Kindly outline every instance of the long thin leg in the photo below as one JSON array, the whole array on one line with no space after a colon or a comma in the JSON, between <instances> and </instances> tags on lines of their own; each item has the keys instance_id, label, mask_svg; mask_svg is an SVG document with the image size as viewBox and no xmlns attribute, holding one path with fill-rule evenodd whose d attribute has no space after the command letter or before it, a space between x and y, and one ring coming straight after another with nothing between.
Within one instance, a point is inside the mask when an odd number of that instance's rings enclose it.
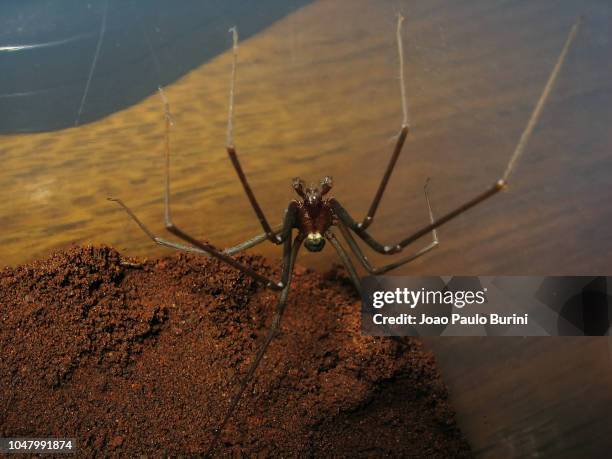
<instances>
[{"instance_id":1,"label":"long thin leg","mask_svg":"<svg viewBox=\"0 0 612 459\"><path fill-rule=\"evenodd\" d=\"M378 242L362 228L336 200L331 198L330 202L340 220L352 230L374 250L383 254L391 254L399 252L406 246L447 222L494 195L506 187L508 179L518 159L522 154L531 136L557 78L564 63L570 47L576 36L582 21L581 17L573 26L562 50L541 95L501 178L489 188L469 201L465 203L404 239L394 245L384 246Z\"/></svg>"},{"instance_id":2,"label":"long thin leg","mask_svg":"<svg viewBox=\"0 0 612 459\"><path fill-rule=\"evenodd\" d=\"M113 198L108 199L118 203L153 241L160 245L187 252L210 255L224 261L273 289L282 290L287 280L283 278L278 283L258 273L229 256L247 248L252 247L267 239L267 235L254 237L238 245L222 251L210 244L196 239L186 233L176 226L172 221L170 207L170 191L169 160L170 156L169 131L173 123L167 99L161 87L158 90L164 104L165 126L165 180L164 203L164 221L166 229L171 233L191 244L191 246L173 242L156 236L140 221L130 208L119 199ZM289 237L295 222L296 210L295 203L291 202L287 210L281 231L278 233L277 240L282 241Z\"/></svg>"},{"instance_id":3,"label":"long thin leg","mask_svg":"<svg viewBox=\"0 0 612 459\"><path fill-rule=\"evenodd\" d=\"M165 175L164 198L164 219L165 227L169 228L173 226L170 208L170 129L175 124L169 108L169 103L161 86L159 86L158 90L163 103L164 110L165 130Z\"/></svg>"},{"instance_id":4,"label":"long thin leg","mask_svg":"<svg viewBox=\"0 0 612 459\"><path fill-rule=\"evenodd\" d=\"M331 242L349 272L352 282L362 299L364 296L361 282L351 261L349 256L344 248L331 231L327 231L325 235L327 239ZM401 343L401 338L397 336L393 336L392 332L387 325L382 325L386 332L387 331L390 338Z\"/></svg>"},{"instance_id":5,"label":"long thin leg","mask_svg":"<svg viewBox=\"0 0 612 459\"><path fill-rule=\"evenodd\" d=\"M288 295L290 287L291 277L296 257L304 237L298 235L292 245L290 237L285 240L284 247L283 277L287 279L285 286L280 293L275 313L266 337L249 368L246 375L241 381L238 389L232 398L228 409L222 421L219 426L215 431L213 439L204 457L209 457L214 451L220 436L228 422L235 412L238 404L245 390L262 360L270 344L278 331L286 305Z\"/></svg>"},{"instance_id":6,"label":"long thin leg","mask_svg":"<svg viewBox=\"0 0 612 459\"><path fill-rule=\"evenodd\" d=\"M223 250L223 253L230 255L235 254L253 247L263 242L268 240L268 235L264 232L241 243ZM273 231L282 233L283 225L281 224L273 227Z\"/></svg>"},{"instance_id":7,"label":"long thin leg","mask_svg":"<svg viewBox=\"0 0 612 459\"><path fill-rule=\"evenodd\" d=\"M325 234L326 239L333 245L347 270L355 287L361 297L363 291L361 283L359 277L351 260L346 251L342 246L335 236L332 232L328 230Z\"/></svg>"},{"instance_id":8,"label":"long thin leg","mask_svg":"<svg viewBox=\"0 0 612 459\"><path fill-rule=\"evenodd\" d=\"M276 244L279 244L283 242L279 236L270 226L255 196L238 159L235 147L233 141L233 122L234 102L236 71L237 65L238 43L238 33L235 26L230 29L233 39L233 58L229 102L227 138L227 151L232 164L236 171L251 205L257 216L266 235L267 239Z\"/></svg>"},{"instance_id":9,"label":"long thin leg","mask_svg":"<svg viewBox=\"0 0 612 459\"><path fill-rule=\"evenodd\" d=\"M158 90L163 103L165 124L165 175L164 198L164 220L165 228L170 232L180 237L182 237L173 230L176 228L172 220L170 200L170 130L174 123L170 110L168 100L161 86ZM225 249L222 252L229 255L234 254L252 247L268 239L268 234L264 234L256 236L235 246ZM199 249L180 244L176 244L173 248L186 251L208 255L208 253ZM276 225L273 230L276 233L282 230L283 225Z\"/></svg>"},{"instance_id":10,"label":"long thin leg","mask_svg":"<svg viewBox=\"0 0 612 459\"><path fill-rule=\"evenodd\" d=\"M332 198L330 202L336 214L344 225L349 228L376 252L386 255L390 255L402 251L404 247L430 232L479 203L501 190L506 185L500 180L491 188L454 210L436 220L407 238L393 245L383 245L375 239L368 233L360 228L360 226L350 215L338 201Z\"/></svg>"},{"instance_id":11,"label":"long thin leg","mask_svg":"<svg viewBox=\"0 0 612 459\"><path fill-rule=\"evenodd\" d=\"M403 119L401 129L391 157L379 186L365 218L360 225L360 228L365 229L372 223L375 214L402 149L409 131L405 84L404 72L403 49L401 31L404 17L399 13L397 25L396 35L399 58L399 65L400 85Z\"/></svg>"},{"instance_id":12,"label":"long thin leg","mask_svg":"<svg viewBox=\"0 0 612 459\"><path fill-rule=\"evenodd\" d=\"M408 263L424 255L438 246L439 242L436 229L432 229L432 242L419 250L411 254L396 261L380 267L377 267L371 264L345 225L341 221L338 225L345 239L356 256L360 261L363 267L371 274L376 275L380 275L385 273L400 266ZM424 187L424 191L431 224L435 221L429 197L428 190L429 178Z\"/></svg>"},{"instance_id":13,"label":"long thin leg","mask_svg":"<svg viewBox=\"0 0 612 459\"><path fill-rule=\"evenodd\" d=\"M210 253L196 247L191 246L170 241L161 238L157 238L157 243L164 246L177 250L196 254L208 257L211 256ZM248 249L268 239L265 234L261 234L239 244L223 250L221 252L227 255L232 255ZM282 229L282 225L280 225L275 228L280 231Z\"/></svg>"},{"instance_id":14,"label":"long thin leg","mask_svg":"<svg viewBox=\"0 0 612 459\"><path fill-rule=\"evenodd\" d=\"M276 282L256 272L247 266L239 262L210 244L196 239L183 232L174 225L169 230L202 251L206 252L209 255L221 260L238 269L258 281L262 282L267 287L277 290L282 290L285 286L287 282L286 276L284 272L280 282ZM189 252L196 252L193 247L189 247L155 236L137 217L130 208L123 203L120 199L114 198L107 198L111 201L117 202L140 227L154 242L160 245ZM283 235L290 234L295 221L295 205L290 205L287 211L283 230Z\"/></svg>"}]
</instances>

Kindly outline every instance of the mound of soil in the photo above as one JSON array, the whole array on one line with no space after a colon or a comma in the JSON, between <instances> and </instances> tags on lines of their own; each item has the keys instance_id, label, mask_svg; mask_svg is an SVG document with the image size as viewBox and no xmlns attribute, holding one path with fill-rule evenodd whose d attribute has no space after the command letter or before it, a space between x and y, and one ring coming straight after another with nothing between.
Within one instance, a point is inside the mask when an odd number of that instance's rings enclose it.
<instances>
[{"instance_id":1,"label":"mound of soil","mask_svg":"<svg viewBox=\"0 0 612 459\"><path fill-rule=\"evenodd\" d=\"M235 390L237 378L244 374L267 330L276 302L276 296L239 272L215 260L181 254L166 258L126 263L115 249L104 247L74 248L28 265L0 270L0 437L76 437L81 454L114 456L202 454L207 448ZM223 433L215 455L314 456L357 456L470 457L469 447L457 427L447 396L431 355L423 351L419 342L412 339L397 340L361 336L359 330L359 301L340 269L325 276L297 267L281 333L272 344L231 421ZM278 275L279 268L256 256L243 255L238 258L265 274Z\"/></svg>"}]
</instances>

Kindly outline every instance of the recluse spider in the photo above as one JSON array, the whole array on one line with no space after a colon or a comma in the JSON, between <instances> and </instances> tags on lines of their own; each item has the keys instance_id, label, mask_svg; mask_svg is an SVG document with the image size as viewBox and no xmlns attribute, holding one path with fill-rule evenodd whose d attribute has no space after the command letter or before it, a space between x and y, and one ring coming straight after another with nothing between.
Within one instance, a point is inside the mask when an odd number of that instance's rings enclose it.
<instances>
[{"instance_id":1,"label":"recluse spider","mask_svg":"<svg viewBox=\"0 0 612 459\"><path fill-rule=\"evenodd\" d=\"M332 227L338 227L353 254L370 274L381 274L414 260L438 246L437 228L504 189L516 162L523 152L558 76L581 23L580 18L573 26L557 61L503 174L490 188L446 214L435 220L431 207L426 183L424 188L430 223L398 242L390 245L381 244L366 231L372 222L409 131L406 102L401 31L404 18L399 14L396 35L399 58L401 99L403 114L403 123L390 160L366 216L361 222L357 222L335 198L327 196L332 187L332 178L327 176L320 180L320 184L307 186L300 178L293 178L292 187L300 198L291 201L285 213L283 223L273 229L269 224L249 184L238 158L232 135L233 125L234 94L238 46L238 35L235 27L230 30L233 37L233 60L232 64L227 135L227 152L253 209L261 224L264 233L235 246L221 251L211 244L195 239L173 223L170 212L169 145L169 131L172 123L168 102L160 86L159 91L164 104L165 124L165 169L164 218L166 230L190 244L186 245L161 238L152 233L120 199L108 198L118 203L151 239L157 244L182 251L196 253L217 258L261 282L268 288L279 291L278 304L270 327L264 341L232 398L226 413L215 432L206 456L213 454L221 432L234 413L245 390L279 328L285 307L290 286L292 272L298 251L302 244L310 252L320 252L327 241L334 247L346 268L358 292L362 290L356 270L346 250L332 231ZM280 281L272 280L234 259L232 255L266 241L283 246L283 260ZM431 232L432 241L424 247L396 261L381 267L373 266L356 243L354 235L360 238L373 250L384 255L398 254L407 246ZM293 230L297 230L297 235L293 238Z\"/></svg>"}]
</instances>

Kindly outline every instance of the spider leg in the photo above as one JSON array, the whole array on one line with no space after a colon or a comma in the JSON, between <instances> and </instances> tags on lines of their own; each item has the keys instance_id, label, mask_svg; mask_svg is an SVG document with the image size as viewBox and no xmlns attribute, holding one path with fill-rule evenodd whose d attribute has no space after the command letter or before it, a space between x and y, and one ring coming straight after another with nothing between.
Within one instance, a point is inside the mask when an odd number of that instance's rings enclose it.
<instances>
[{"instance_id":1,"label":"spider leg","mask_svg":"<svg viewBox=\"0 0 612 459\"><path fill-rule=\"evenodd\" d=\"M165 124L165 175L164 198L164 221L165 227L169 232L182 238L181 233L180 234L175 231L176 227L173 222L171 213L170 202L170 130L174 123L169 107L169 102L161 86L158 90L163 103ZM231 255L255 246L268 239L268 235L266 233L258 235L232 247L223 250L222 252L226 254ZM172 248L185 251L202 254L209 255L209 253L199 249L181 244L174 244ZM273 230L276 234L282 230L283 225L276 225Z\"/></svg>"},{"instance_id":2,"label":"spider leg","mask_svg":"<svg viewBox=\"0 0 612 459\"><path fill-rule=\"evenodd\" d=\"M363 301L364 297L363 290L361 282L351 261L349 256L344 248L332 232L328 230L325 235L326 237L334 247L349 272L351 279L359 295ZM397 336L394 336L393 331L386 325L382 325L383 329L388 332L387 336L401 344L402 342L401 337Z\"/></svg>"},{"instance_id":3,"label":"spider leg","mask_svg":"<svg viewBox=\"0 0 612 459\"><path fill-rule=\"evenodd\" d=\"M359 260L364 268L371 274L376 275L380 275L385 273L400 266L408 263L424 255L438 246L439 242L436 229L432 229L432 240L430 244L413 253L394 262L378 267L371 264L367 257L363 252L345 225L340 221L339 226L344 238L355 255ZM424 191L431 224L435 221L429 198L428 191L429 178L424 187Z\"/></svg>"},{"instance_id":4,"label":"spider leg","mask_svg":"<svg viewBox=\"0 0 612 459\"><path fill-rule=\"evenodd\" d=\"M238 389L232 398L228 409L222 421L219 426L215 431L214 436L204 457L209 457L214 451L220 436L228 422L235 412L238 404L245 390L262 360L270 344L278 331L287 302L287 299L290 287L291 277L297 254L304 238L298 235L292 245L290 236L285 239L284 246L283 278L286 279L285 285L280 292L276 309L272 322L265 339L258 351L245 376L241 381Z\"/></svg>"},{"instance_id":5,"label":"spider leg","mask_svg":"<svg viewBox=\"0 0 612 459\"><path fill-rule=\"evenodd\" d=\"M361 224L356 222L344 208L334 198L330 199L330 203L339 219L374 250L383 254L391 254L399 252L406 246L447 222L451 220L506 188L508 179L515 166L516 162L523 153L536 125L568 54L571 45L575 39L583 19L579 18L570 31L568 37L527 124L501 178L485 191L397 243L392 245L383 245L366 232Z\"/></svg>"},{"instance_id":6,"label":"spider leg","mask_svg":"<svg viewBox=\"0 0 612 459\"><path fill-rule=\"evenodd\" d=\"M196 239L185 233L177 227L173 225L170 231L193 245L192 247L179 244L157 236L150 231L138 218L130 208L119 199L109 197L108 200L117 202L150 238L156 243L160 245L178 250L194 253L199 253L203 252L224 262L243 272L268 287L275 290L281 290L286 286L288 279L288 274L283 271L280 282L276 282L269 278L258 273L249 267L241 263L222 251L210 244ZM285 222L283 227L282 234L285 240L289 239L290 233L295 221L296 209L293 201L288 208L285 217Z\"/></svg>"},{"instance_id":7,"label":"spider leg","mask_svg":"<svg viewBox=\"0 0 612 459\"><path fill-rule=\"evenodd\" d=\"M346 268L356 289L361 297L363 291L360 279L350 258L344 248L332 232L328 230L325 234L326 239L333 245Z\"/></svg>"},{"instance_id":8,"label":"spider leg","mask_svg":"<svg viewBox=\"0 0 612 459\"><path fill-rule=\"evenodd\" d=\"M381 275L398 267L413 261L418 258L424 255L435 248L439 245L439 241L435 240L423 248L413 253L394 262L378 267L371 264L367 257L359 247L347 228L342 223L339 226L342 233L350 248L360 261L362 265L370 274L377 275Z\"/></svg>"},{"instance_id":9,"label":"spider leg","mask_svg":"<svg viewBox=\"0 0 612 459\"><path fill-rule=\"evenodd\" d=\"M403 147L407 136L409 132L408 115L407 110L404 71L403 50L401 32L402 26L404 19L401 13L398 17L396 36L399 58L399 64L400 84L403 119L401 129L389 162L366 216L359 225L361 229L365 230L373 221L374 217L387 185Z\"/></svg>"},{"instance_id":10,"label":"spider leg","mask_svg":"<svg viewBox=\"0 0 612 459\"><path fill-rule=\"evenodd\" d=\"M356 222L337 200L330 198L330 203L335 213L341 222L349 228L369 246L377 252L386 255L390 255L402 251L404 247L417 240L440 226L502 190L506 184L501 179L490 188L473 199L462 205L412 234L406 238L392 245L383 245L374 238L367 232L361 229L360 224Z\"/></svg>"},{"instance_id":11,"label":"spider leg","mask_svg":"<svg viewBox=\"0 0 612 459\"><path fill-rule=\"evenodd\" d=\"M255 196L239 161L233 141L233 122L234 102L236 71L237 66L238 44L238 33L235 26L230 29L233 39L233 58L229 101L227 139L227 152L252 207L255 212L266 235L267 239L276 244L281 244L283 241L279 234L271 228Z\"/></svg>"},{"instance_id":12,"label":"spider leg","mask_svg":"<svg viewBox=\"0 0 612 459\"><path fill-rule=\"evenodd\" d=\"M230 255L235 254L253 247L263 242L268 240L268 235L264 232L241 243L223 250L223 253ZM273 229L274 232L280 232L283 228L283 224L279 225L276 225Z\"/></svg>"}]
</instances>

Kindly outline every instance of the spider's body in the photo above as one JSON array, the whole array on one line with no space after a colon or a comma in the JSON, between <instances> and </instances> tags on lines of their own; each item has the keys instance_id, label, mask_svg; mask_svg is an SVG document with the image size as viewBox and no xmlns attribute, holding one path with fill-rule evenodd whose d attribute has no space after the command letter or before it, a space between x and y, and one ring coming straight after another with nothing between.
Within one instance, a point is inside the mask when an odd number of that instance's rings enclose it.
<instances>
[{"instance_id":1,"label":"spider's body","mask_svg":"<svg viewBox=\"0 0 612 459\"><path fill-rule=\"evenodd\" d=\"M356 221L337 199L324 197L332 188L332 180L329 176L321 179L319 185L306 186L300 178L294 178L292 185L299 198L291 201L288 206L283 223L273 229L269 224L248 182L233 145L232 128L233 124L234 90L238 37L235 28L229 30L233 33L234 47L228 123L227 152L252 207L262 226L264 233L228 249L221 250L210 244L193 237L177 227L172 221L170 211L169 164L169 132L172 122L167 101L161 89L160 93L164 102L166 126L166 185L164 197L165 209L165 227L169 232L186 241L189 245L180 244L154 235L121 200L108 198L118 202L152 240L158 244L175 249L214 257L241 271L269 288L279 291L279 298L274 317L266 338L250 366L236 393L232 398L227 412L214 435L207 456L213 452L218 439L224 427L236 409L240 399L280 326L280 322L287 303L293 267L299 250L302 245L310 252L322 251L326 241L330 242L346 267L357 290L361 295L361 283L350 257L333 232L337 228L362 266L371 274L381 274L414 260L438 246L437 228L504 189L515 163L522 153L532 132L567 54L569 48L577 33L580 21L574 25L549 79L502 177L484 192L435 220L425 184L425 197L429 213L429 223L416 232L394 244L384 245L366 231L373 219L408 134L408 121L405 96L401 34L402 18L400 14L397 29L397 40L399 54L403 117L403 123L390 160L368 212L361 222ZM276 281L259 273L231 255L267 241L283 246L283 263L280 280ZM372 266L353 236L358 237L373 250L383 255L392 255L400 251L430 233L433 240L426 246L402 258L380 267ZM296 229L297 235L292 237Z\"/></svg>"},{"instance_id":2,"label":"spider's body","mask_svg":"<svg viewBox=\"0 0 612 459\"><path fill-rule=\"evenodd\" d=\"M301 179L295 178L292 184L294 189L301 199L291 202L297 209L297 215L295 226L299 230L300 237L304 238L304 245L307 250L311 252L318 252L322 250L325 244L325 240L324 235L327 231L337 220L329 200L324 198L332 186L332 181L331 177L327 176L320 180L320 187L313 185L306 187Z\"/></svg>"}]
</instances>

